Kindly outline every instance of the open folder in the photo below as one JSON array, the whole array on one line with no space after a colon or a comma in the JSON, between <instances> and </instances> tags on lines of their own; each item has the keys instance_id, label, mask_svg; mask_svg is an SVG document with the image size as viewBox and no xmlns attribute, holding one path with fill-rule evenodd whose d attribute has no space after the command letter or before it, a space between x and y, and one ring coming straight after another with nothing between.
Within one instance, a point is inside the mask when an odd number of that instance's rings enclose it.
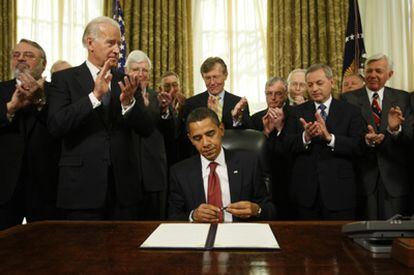
<instances>
[{"instance_id":1,"label":"open folder","mask_svg":"<svg viewBox=\"0 0 414 275\"><path fill-rule=\"evenodd\" d=\"M209 224L183 223L162 223L156 229L144 242L139 248L152 249L200 249L204 250L217 249L280 249L279 245L268 224L250 223L231 223Z\"/></svg>"}]
</instances>

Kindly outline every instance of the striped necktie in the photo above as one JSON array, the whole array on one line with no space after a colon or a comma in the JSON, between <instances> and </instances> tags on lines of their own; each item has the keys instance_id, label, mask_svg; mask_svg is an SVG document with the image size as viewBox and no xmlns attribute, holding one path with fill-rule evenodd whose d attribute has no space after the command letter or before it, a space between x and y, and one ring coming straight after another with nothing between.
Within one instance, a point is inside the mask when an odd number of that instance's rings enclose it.
<instances>
[{"instance_id":1,"label":"striped necktie","mask_svg":"<svg viewBox=\"0 0 414 275\"><path fill-rule=\"evenodd\" d=\"M372 102L371 106L372 112L374 119L375 125L376 123L377 128L379 128L381 123L381 116L382 112L381 108L379 104L379 96L377 92L374 92L373 96L372 97Z\"/></svg>"}]
</instances>

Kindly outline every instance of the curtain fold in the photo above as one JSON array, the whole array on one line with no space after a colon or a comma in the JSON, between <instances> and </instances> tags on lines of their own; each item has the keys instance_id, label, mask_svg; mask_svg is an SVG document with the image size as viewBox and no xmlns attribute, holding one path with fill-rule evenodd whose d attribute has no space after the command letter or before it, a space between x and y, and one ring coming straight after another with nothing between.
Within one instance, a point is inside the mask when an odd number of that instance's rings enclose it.
<instances>
[{"instance_id":1,"label":"curtain fold","mask_svg":"<svg viewBox=\"0 0 414 275\"><path fill-rule=\"evenodd\" d=\"M338 0L294 0L290 1L280 0L268 0L268 8L267 41L268 55L267 71L269 76L280 76L286 78L291 70L298 68L306 68L315 63L325 63L332 67L336 82L336 88L334 93L338 93L340 86L343 56L344 42L344 37L347 25L348 9L348 1Z\"/></svg>"},{"instance_id":2,"label":"curtain fold","mask_svg":"<svg viewBox=\"0 0 414 275\"><path fill-rule=\"evenodd\" d=\"M193 55L191 17L191 0L138 0L130 1L122 0L120 2L124 14L125 28L125 35L128 53L133 50L139 49L147 53L152 62L151 82L150 86L156 88L163 73L167 71L173 71L180 75L182 87L182 92L188 97L193 94ZM105 15L112 17L112 0L105 0Z\"/></svg>"},{"instance_id":3,"label":"curtain fold","mask_svg":"<svg viewBox=\"0 0 414 275\"><path fill-rule=\"evenodd\" d=\"M17 36L17 31L16 27L17 23L17 0L11 0L9 1L1 1L0 5L1 11L0 21L1 31L0 42L1 46L0 53L0 80L3 81L10 79L12 74L11 69L11 52L16 42Z\"/></svg>"}]
</instances>

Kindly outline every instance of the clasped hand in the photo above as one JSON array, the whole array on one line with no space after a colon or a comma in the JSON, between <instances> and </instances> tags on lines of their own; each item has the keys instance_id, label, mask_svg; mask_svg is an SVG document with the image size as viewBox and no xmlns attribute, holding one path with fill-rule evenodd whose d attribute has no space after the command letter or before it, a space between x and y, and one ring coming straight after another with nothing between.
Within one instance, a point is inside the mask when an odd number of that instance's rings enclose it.
<instances>
[{"instance_id":1,"label":"clasped hand","mask_svg":"<svg viewBox=\"0 0 414 275\"><path fill-rule=\"evenodd\" d=\"M305 135L305 141L308 142L313 138L315 137L319 137L329 143L332 139L332 135L329 132L326 126L325 120L322 117L317 111L315 114L316 121L312 122L307 122L302 118L300 118L300 121L304 129Z\"/></svg>"}]
</instances>

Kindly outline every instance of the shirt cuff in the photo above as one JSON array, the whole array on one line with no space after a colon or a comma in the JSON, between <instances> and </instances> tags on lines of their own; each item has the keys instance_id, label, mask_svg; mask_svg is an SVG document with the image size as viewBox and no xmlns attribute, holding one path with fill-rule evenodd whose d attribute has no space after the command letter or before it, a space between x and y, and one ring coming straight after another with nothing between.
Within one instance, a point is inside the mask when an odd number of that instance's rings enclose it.
<instances>
[{"instance_id":1,"label":"shirt cuff","mask_svg":"<svg viewBox=\"0 0 414 275\"><path fill-rule=\"evenodd\" d=\"M335 143L335 135L333 134L331 134L332 139L331 140L327 145L333 149L334 149Z\"/></svg>"},{"instance_id":2,"label":"shirt cuff","mask_svg":"<svg viewBox=\"0 0 414 275\"><path fill-rule=\"evenodd\" d=\"M388 134L389 132L392 136L396 136L402 131L402 127L400 124L398 130L394 131L390 131L392 130L388 127L387 128Z\"/></svg>"},{"instance_id":3,"label":"shirt cuff","mask_svg":"<svg viewBox=\"0 0 414 275\"><path fill-rule=\"evenodd\" d=\"M170 111L168 107L167 110L164 114L161 114L161 118L165 120L170 118Z\"/></svg>"},{"instance_id":4,"label":"shirt cuff","mask_svg":"<svg viewBox=\"0 0 414 275\"><path fill-rule=\"evenodd\" d=\"M100 106L101 104L101 103L96 97L92 91L89 95L89 98L92 104L93 109L94 109Z\"/></svg>"},{"instance_id":5,"label":"shirt cuff","mask_svg":"<svg viewBox=\"0 0 414 275\"><path fill-rule=\"evenodd\" d=\"M311 140L310 140L307 142L306 143L305 136L305 131L303 131L302 136L303 145L306 147L311 143Z\"/></svg>"},{"instance_id":6,"label":"shirt cuff","mask_svg":"<svg viewBox=\"0 0 414 275\"><path fill-rule=\"evenodd\" d=\"M189 217L189 221L191 222L195 222L194 221L192 217L193 214L195 210L192 210L190 213Z\"/></svg>"},{"instance_id":7,"label":"shirt cuff","mask_svg":"<svg viewBox=\"0 0 414 275\"><path fill-rule=\"evenodd\" d=\"M241 120L237 120L233 118L233 127L238 127L242 125L242 121Z\"/></svg>"},{"instance_id":8,"label":"shirt cuff","mask_svg":"<svg viewBox=\"0 0 414 275\"><path fill-rule=\"evenodd\" d=\"M123 117L125 115L132 109L136 102L135 98L133 98L132 103L129 105L123 106L121 105L122 109L122 113Z\"/></svg>"}]
</instances>

